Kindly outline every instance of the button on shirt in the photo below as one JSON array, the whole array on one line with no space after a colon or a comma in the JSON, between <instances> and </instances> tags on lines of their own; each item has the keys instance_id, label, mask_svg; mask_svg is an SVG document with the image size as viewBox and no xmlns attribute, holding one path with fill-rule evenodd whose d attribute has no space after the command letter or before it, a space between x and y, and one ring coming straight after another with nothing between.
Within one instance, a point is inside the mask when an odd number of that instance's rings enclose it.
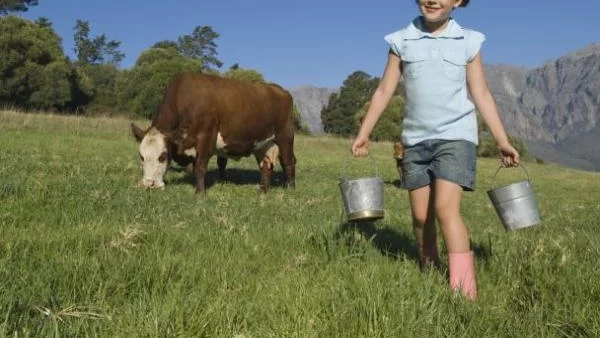
<instances>
[{"instance_id":1,"label":"button on shirt","mask_svg":"<svg viewBox=\"0 0 600 338\"><path fill-rule=\"evenodd\" d=\"M401 58L406 95L405 113L402 138L404 144L410 146L428 139L465 140L478 144L477 123L474 104L469 100L466 81L466 65L477 55L485 38L483 34L472 30L462 28L455 20L450 19L447 26L441 34L435 36L425 30L421 17L417 17L408 27L385 36L393 52Z\"/></svg>"}]
</instances>

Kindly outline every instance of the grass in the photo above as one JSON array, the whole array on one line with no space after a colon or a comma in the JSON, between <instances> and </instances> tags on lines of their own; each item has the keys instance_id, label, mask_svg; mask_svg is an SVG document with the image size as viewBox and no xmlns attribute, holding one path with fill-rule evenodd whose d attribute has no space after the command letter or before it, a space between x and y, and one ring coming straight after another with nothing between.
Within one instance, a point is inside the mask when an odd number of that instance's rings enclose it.
<instances>
[{"instance_id":1,"label":"grass","mask_svg":"<svg viewBox=\"0 0 600 338\"><path fill-rule=\"evenodd\" d=\"M258 175L253 158L229 163L227 182L212 184L203 199L194 194L193 178L177 168L168 171L165 190L141 190L134 187L140 175L136 144L125 119L73 117L1 111L0 120L0 337L60 336L147 337L405 337L423 336L480 337L583 337L600 335L600 266L597 261L600 254L600 175L552 165L525 164L533 183L543 220L542 225L506 234L485 191L526 176L520 169L504 169L494 178L497 160L479 159L477 191L464 194L463 211L476 252L480 299L473 304L451 295L443 271L419 272L406 193L393 185L397 176L390 143L376 143L371 146L376 169L385 181L385 218L379 222L351 225L343 222L341 194L337 185L339 176L367 176L376 171L371 161L354 159L348 154L349 140L327 137L296 137L297 190L284 190L280 167L268 195L257 193ZM211 159L209 176L216 177L216 160Z\"/></svg>"}]
</instances>

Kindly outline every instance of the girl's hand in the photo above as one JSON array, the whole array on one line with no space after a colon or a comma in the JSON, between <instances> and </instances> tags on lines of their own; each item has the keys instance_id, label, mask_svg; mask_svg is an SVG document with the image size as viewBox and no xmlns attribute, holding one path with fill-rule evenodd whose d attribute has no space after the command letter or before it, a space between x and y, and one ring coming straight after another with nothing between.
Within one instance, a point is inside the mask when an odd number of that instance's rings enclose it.
<instances>
[{"instance_id":1,"label":"girl's hand","mask_svg":"<svg viewBox=\"0 0 600 338\"><path fill-rule=\"evenodd\" d=\"M509 143L499 144L498 147L500 159L503 167L515 167L519 165L519 154L517 150Z\"/></svg>"},{"instance_id":2,"label":"girl's hand","mask_svg":"<svg viewBox=\"0 0 600 338\"><path fill-rule=\"evenodd\" d=\"M358 136L354 141L351 147L351 151L354 156L357 157L364 157L368 155L368 138Z\"/></svg>"}]
</instances>

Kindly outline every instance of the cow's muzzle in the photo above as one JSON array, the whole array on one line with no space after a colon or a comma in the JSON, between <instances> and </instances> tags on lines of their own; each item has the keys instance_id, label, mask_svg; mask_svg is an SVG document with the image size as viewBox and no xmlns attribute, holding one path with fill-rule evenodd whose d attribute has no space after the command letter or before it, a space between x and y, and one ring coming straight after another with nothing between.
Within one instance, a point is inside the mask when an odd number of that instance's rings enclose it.
<instances>
[{"instance_id":1,"label":"cow's muzzle","mask_svg":"<svg viewBox=\"0 0 600 338\"><path fill-rule=\"evenodd\" d=\"M139 181L137 185L138 188L157 188L164 189L165 183L162 181L157 180L147 179L144 178Z\"/></svg>"}]
</instances>

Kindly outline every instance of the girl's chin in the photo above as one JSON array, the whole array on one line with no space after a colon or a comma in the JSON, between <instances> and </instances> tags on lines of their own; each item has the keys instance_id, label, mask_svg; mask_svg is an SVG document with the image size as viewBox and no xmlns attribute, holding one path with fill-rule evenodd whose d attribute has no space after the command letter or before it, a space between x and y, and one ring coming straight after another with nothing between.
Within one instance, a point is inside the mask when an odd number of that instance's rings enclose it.
<instances>
[{"instance_id":1,"label":"girl's chin","mask_svg":"<svg viewBox=\"0 0 600 338\"><path fill-rule=\"evenodd\" d=\"M449 19L444 17L438 16L434 16L424 15L423 18L424 18L424 22L430 24L439 24L444 22L448 20Z\"/></svg>"}]
</instances>

